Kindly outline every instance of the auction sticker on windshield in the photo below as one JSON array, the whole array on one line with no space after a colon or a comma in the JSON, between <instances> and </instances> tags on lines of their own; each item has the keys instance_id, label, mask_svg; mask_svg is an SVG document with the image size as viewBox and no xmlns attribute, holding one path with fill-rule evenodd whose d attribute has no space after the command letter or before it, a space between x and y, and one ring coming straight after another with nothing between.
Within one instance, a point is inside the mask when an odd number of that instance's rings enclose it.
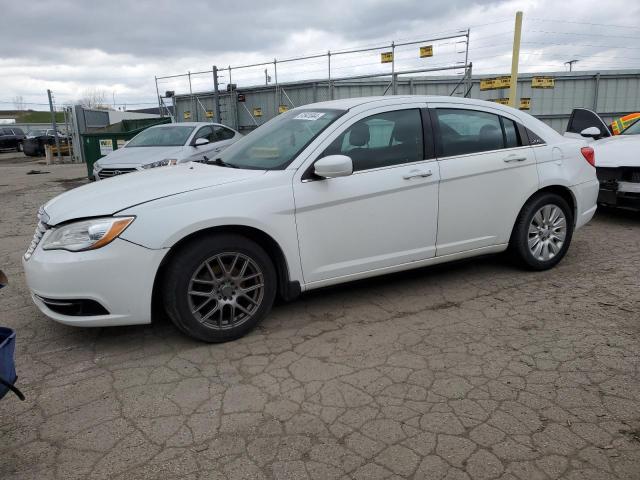
<instances>
[{"instance_id":1,"label":"auction sticker on windshield","mask_svg":"<svg viewBox=\"0 0 640 480\"><path fill-rule=\"evenodd\" d=\"M295 116L294 119L303 120L313 121L317 120L326 114L322 112L302 112Z\"/></svg>"}]
</instances>

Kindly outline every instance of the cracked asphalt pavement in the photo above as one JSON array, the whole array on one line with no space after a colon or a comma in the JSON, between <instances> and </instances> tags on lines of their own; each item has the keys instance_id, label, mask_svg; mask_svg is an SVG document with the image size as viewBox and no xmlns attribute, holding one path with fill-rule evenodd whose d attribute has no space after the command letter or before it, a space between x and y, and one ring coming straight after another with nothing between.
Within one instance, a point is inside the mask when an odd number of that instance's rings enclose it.
<instances>
[{"instance_id":1,"label":"cracked asphalt pavement","mask_svg":"<svg viewBox=\"0 0 640 480\"><path fill-rule=\"evenodd\" d=\"M590 224L575 235L568 256L555 270L537 273L520 271L498 255L383 277L306 294L293 303L277 305L262 326L243 339L218 346L191 341L162 319L149 326L81 330L54 323L39 313L29 298L19 260L33 233L37 207L64 190L82 183L83 165L37 166L48 174L24 175L34 164L0 163L0 267L9 277L10 285L0 291L0 324L16 329L19 385L28 398L24 403L9 395L0 402L0 479L15 479L441 479L640 479L640 214L601 210Z\"/></svg>"}]
</instances>

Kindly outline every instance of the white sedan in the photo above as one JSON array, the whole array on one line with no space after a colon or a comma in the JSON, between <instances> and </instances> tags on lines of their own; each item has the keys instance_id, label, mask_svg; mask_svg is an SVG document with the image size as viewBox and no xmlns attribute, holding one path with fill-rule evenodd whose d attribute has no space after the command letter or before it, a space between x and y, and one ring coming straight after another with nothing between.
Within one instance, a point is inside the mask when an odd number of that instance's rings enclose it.
<instances>
[{"instance_id":1,"label":"white sedan","mask_svg":"<svg viewBox=\"0 0 640 480\"><path fill-rule=\"evenodd\" d=\"M640 209L640 121L636 121L619 134L614 136L604 121L593 111L582 108L577 108L572 111L565 136L569 138L587 138L595 152L597 160L596 165L597 173L600 183L600 190L598 202L605 205L635 209Z\"/></svg>"},{"instance_id":2,"label":"white sedan","mask_svg":"<svg viewBox=\"0 0 640 480\"><path fill-rule=\"evenodd\" d=\"M565 256L575 230L588 222L595 213L598 190L592 149L581 140L567 139L526 113L493 103L449 97L395 96L339 100L303 106L278 116L225 150L215 162L186 164L171 168L161 168L77 188L52 199L40 211L38 228L22 262L35 304L48 316L67 325L102 326L151 323L152 303L159 302L179 329L196 338L213 343L234 339L246 334L270 311L276 295L290 300L303 291L378 275L510 249L518 263L535 271L551 268Z\"/></svg>"},{"instance_id":3,"label":"white sedan","mask_svg":"<svg viewBox=\"0 0 640 480\"><path fill-rule=\"evenodd\" d=\"M128 142L123 147L115 150L96 162L93 167L93 176L96 181L122 174L158 167L171 166L190 161L203 161L209 158L218 156L221 151L242 137L240 133L228 127L219 124L200 122L186 122L182 123L158 125L145 129Z\"/></svg>"}]
</instances>

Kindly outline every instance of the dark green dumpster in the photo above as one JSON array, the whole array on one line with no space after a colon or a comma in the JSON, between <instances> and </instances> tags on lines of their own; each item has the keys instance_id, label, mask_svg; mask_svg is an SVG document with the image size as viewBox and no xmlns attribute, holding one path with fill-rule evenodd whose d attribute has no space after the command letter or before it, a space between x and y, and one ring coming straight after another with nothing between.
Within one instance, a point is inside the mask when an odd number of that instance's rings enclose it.
<instances>
[{"instance_id":1,"label":"dark green dumpster","mask_svg":"<svg viewBox=\"0 0 640 480\"><path fill-rule=\"evenodd\" d=\"M145 129L155 125L171 123L171 118L156 118L124 120L120 122L98 129L90 129L89 132L81 134L82 142L82 146L87 167L88 178L93 179L93 166L96 161L114 150L120 148L129 140Z\"/></svg>"}]
</instances>

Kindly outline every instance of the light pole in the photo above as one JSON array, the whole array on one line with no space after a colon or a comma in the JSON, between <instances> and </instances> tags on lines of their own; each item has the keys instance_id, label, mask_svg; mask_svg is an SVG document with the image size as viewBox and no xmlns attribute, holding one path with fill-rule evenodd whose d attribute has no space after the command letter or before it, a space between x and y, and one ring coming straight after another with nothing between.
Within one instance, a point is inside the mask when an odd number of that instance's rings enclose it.
<instances>
[{"instance_id":1,"label":"light pole","mask_svg":"<svg viewBox=\"0 0 640 480\"><path fill-rule=\"evenodd\" d=\"M577 63L580 60L576 59L573 59L564 63L565 65L569 65L569 72L573 72L572 71L573 64Z\"/></svg>"}]
</instances>

